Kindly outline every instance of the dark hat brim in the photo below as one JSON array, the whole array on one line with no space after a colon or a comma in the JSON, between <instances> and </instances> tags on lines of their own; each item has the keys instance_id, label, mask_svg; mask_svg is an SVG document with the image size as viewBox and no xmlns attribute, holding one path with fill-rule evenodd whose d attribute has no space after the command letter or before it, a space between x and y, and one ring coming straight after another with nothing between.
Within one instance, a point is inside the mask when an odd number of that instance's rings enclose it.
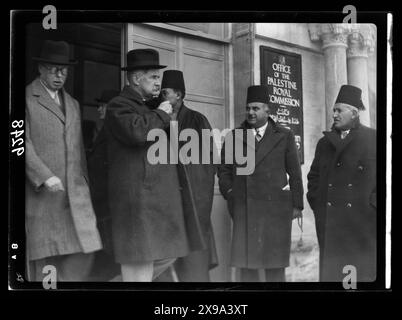
<instances>
[{"instance_id":1,"label":"dark hat brim","mask_svg":"<svg viewBox=\"0 0 402 320\"><path fill-rule=\"evenodd\" d=\"M69 60L68 62L66 61L61 61L45 59L37 57L34 57L31 59L40 62L42 62L51 64L60 65L74 65L78 63L78 61L76 60Z\"/></svg>"},{"instance_id":2,"label":"dark hat brim","mask_svg":"<svg viewBox=\"0 0 402 320\"><path fill-rule=\"evenodd\" d=\"M122 67L121 70L126 71L140 70L157 69L162 69L168 67L165 65L146 65L142 66L137 66L129 67L131 66Z\"/></svg>"}]
</instances>

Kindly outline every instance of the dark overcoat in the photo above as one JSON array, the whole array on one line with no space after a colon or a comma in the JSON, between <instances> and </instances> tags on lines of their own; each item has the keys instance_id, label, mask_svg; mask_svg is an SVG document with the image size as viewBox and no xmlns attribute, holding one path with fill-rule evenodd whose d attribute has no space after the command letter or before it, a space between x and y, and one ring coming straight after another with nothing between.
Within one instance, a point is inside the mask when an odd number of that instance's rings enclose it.
<instances>
[{"instance_id":1,"label":"dark overcoat","mask_svg":"<svg viewBox=\"0 0 402 320\"><path fill-rule=\"evenodd\" d=\"M107 177L108 173L107 160L107 139L105 130L102 128L87 153L88 171L90 183L90 191L94 209L97 219L97 223L103 244L103 249L109 252L112 252L111 237L111 220L108 197L108 190Z\"/></svg>"},{"instance_id":2,"label":"dark overcoat","mask_svg":"<svg viewBox=\"0 0 402 320\"><path fill-rule=\"evenodd\" d=\"M153 129L167 129L171 120L169 115L163 111L157 109L153 110L146 106L140 94L127 85L119 95L111 100L108 105L104 125L107 137L108 171L108 190L110 210L112 217L113 248L116 261L123 264L144 261L148 261L185 256L191 251L205 248L205 242L200 231L198 218L195 211L192 215L183 215L182 199L176 164L152 164L148 161L147 154L149 147L154 143L146 140L148 133Z\"/></svg>"},{"instance_id":3,"label":"dark overcoat","mask_svg":"<svg viewBox=\"0 0 402 320\"><path fill-rule=\"evenodd\" d=\"M108 194L108 183L107 140L105 129L102 127L87 152L88 171L90 182L90 187L91 197L97 220L97 225L103 245L103 249L96 252L90 275L94 281L108 281L120 273L120 265L115 262L113 253L112 232L112 220L110 212Z\"/></svg>"},{"instance_id":4,"label":"dark overcoat","mask_svg":"<svg viewBox=\"0 0 402 320\"><path fill-rule=\"evenodd\" d=\"M307 197L315 216L317 233L320 246L320 281L342 281L346 274L342 273L345 265L355 265L358 281L374 281L376 272L376 130L357 124L343 141L335 130L324 132L324 136L319 141L317 145L315 155L308 177L308 190Z\"/></svg>"},{"instance_id":5,"label":"dark overcoat","mask_svg":"<svg viewBox=\"0 0 402 320\"><path fill-rule=\"evenodd\" d=\"M293 207L303 209L303 189L300 165L293 133L288 129L278 126L270 117L268 126L262 140L256 143L255 158L255 171L249 175L236 175L237 164L225 164L225 144L222 149L221 158L222 164L219 168L219 184L221 192L228 201L233 220L232 253L232 266L246 268L283 268L289 266ZM240 128L245 132L248 127L247 123L243 123ZM289 183L291 190L283 190Z\"/></svg>"},{"instance_id":6,"label":"dark overcoat","mask_svg":"<svg viewBox=\"0 0 402 320\"><path fill-rule=\"evenodd\" d=\"M65 114L54 101L37 78L26 89L26 128L25 132L26 188L26 219L27 253L29 261L52 256L70 254L80 252L86 253L99 250L102 246L97 227L89 191L86 161L82 138L80 110L78 102L69 95L63 88L60 92L61 101L64 105ZM48 191L43 185L46 180L53 176L57 176L63 183L65 191L55 192Z\"/></svg>"},{"instance_id":7,"label":"dark overcoat","mask_svg":"<svg viewBox=\"0 0 402 320\"><path fill-rule=\"evenodd\" d=\"M185 165L179 164L179 172L183 172L179 175L181 186L184 187L190 182L191 188L196 210L198 215L203 236L207 242L209 253L209 264L210 268L214 267L218 264L218 260L214 234L211 222L211 213L214 195L215 175L216 169L211 155L212 149L215 146L212 138L209 142L209 146L203 146L201 141L202 135L202 129L212 129L206 117L200 113L194 110L188 108L184 105L182 105L177 116L179 133L186 129L192 129L196 131L200 140L199 164L191 163ZM202 152L209 152L211 162L208 164L202 164ZM187 142L179 141L179 146L181 147ZM186 173L182 171L186 168ZM187 213L184 214L193 214Z\"/></svg>"}]
</instances>

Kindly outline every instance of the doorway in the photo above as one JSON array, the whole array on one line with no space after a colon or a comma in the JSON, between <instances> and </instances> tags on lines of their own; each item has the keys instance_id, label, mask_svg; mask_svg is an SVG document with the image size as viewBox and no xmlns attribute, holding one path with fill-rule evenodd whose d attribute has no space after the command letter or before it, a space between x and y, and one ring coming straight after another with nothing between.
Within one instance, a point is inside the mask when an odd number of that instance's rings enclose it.
<instances>
[{"instance_id":1,"label":"doorway","mask_svg":"<svg viewBox=\"0 0 402 320\"><path fill-rule=\"evenodd\" d=\"M30 83L38 76L37 65L31 58L39 56L44 40L65 41L70 45L70 58L78 61L78 63L69 69L68 77L64 87L69 94L78 101L81 109L82 122L84 141L86 148L90 142L90 138L85 134L96 124L100 121L97 109L98 105L96 99L100 97L103 90L111 89L120 91L121 85L121 43L122 23L59 23L56 30L43 30L42 24L34 23L27 25L26 34L26 69L25 80L27 86Z\"/></svg>"}]
</instances>

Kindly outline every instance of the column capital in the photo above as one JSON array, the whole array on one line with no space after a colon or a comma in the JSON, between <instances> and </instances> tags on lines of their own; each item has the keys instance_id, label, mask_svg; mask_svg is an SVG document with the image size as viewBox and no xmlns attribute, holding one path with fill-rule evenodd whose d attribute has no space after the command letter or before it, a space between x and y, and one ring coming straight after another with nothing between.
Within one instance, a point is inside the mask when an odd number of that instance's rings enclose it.
<instances>
[{"instance_id":1,"label":"column capital","mask_svg":"<svg viewBox=\"0 0 402 320\"><path fill-rule=\"evenodd\" d=\"M325 49L332 46L336 46L347 47L348 41L348 34L350 31L350 24L343 23L339 24L310 24L308 25L310 36L311 41L317 41L322 40L322 48Z\"/></svg>"},{"instance_id":2,"label":"column capital","mask_svg":"<svg viewBox=\"0 0 402 320\"><path fill-rule=\"evenodd\" d=\"M375 26L370 24L351 24L351 31L348 37L349 47L347 54L348 58L361 57L367 58L369 54L373 53L375 48L376 39L375 38L376 33L375 30Z\"/></svg>"}]
</instances>

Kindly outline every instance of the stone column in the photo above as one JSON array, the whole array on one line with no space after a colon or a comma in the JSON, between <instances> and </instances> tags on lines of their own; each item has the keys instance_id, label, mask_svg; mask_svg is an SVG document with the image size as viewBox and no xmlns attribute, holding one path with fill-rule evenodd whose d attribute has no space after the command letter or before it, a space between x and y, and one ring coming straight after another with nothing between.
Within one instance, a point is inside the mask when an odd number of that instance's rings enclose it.
<instances>
[{"instance_id":1,"label":"stone column","mask_svg":"<svg viewBox=\"0 0 402 320\"><path fill-rule=\"evenodd\" d=\"M358 87L362 90L362 100L366 109L360 112L360 119L361 123L367 126L370 126L370 115L368 79L367 61L368 54L374 50L374 39L373 32L370 30L368 25L353 26L351 34L349 36L349 47L347 53L348 79L348 84Z\"/></svg>"},{"instance_id":2,"label":"stone column","mask_svg":"<svg viewBox=\"0 0 402 320\"><path fill-rule=\"evenodd\" d=\"M310 34L311 40L322 40L322 48L324 52L325 68L325 85L326 117L326 130L330 129L333 123L333 107L340 88L342 85L347 84L347 64L346 53L349 28L348 24L317 24L310 27Z\"/></svg>"}]
</instances>

